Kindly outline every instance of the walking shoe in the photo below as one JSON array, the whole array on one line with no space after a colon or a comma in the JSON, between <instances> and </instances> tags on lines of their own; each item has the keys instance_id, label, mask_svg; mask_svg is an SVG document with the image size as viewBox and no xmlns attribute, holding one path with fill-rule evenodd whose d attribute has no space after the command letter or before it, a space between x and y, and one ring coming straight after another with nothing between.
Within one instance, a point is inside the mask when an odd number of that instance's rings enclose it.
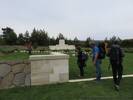
<instances>
[{"instance_id":1,"label":"walking shoe","mask_svg":"<svg viewBox=\"0 0 133 100\"><path fill-rule=\"evenodd\" d=\"M119 85L116 85L114 86L116 91L119 91L120 88Z\"/></svg>"},{"instance_id":2,"label":"walking shoe","mask_svg":"<svg viewBox=\"0 0 133 100\"><path fill-rule=\"evenodd\" d=\"M93 80L99 83L101 80L102 79L96 79L98 78L95 79Z\"/></svg>"},{"instance_id":3,"label":"walking shoe","mask_svg":"<svg viewBox=\"0 0 133 100\"><path fill-rule=\"evenodd\" d=\"M85 76L78 75L79 78L83 78Z\"/></svg>"}]
</instances>

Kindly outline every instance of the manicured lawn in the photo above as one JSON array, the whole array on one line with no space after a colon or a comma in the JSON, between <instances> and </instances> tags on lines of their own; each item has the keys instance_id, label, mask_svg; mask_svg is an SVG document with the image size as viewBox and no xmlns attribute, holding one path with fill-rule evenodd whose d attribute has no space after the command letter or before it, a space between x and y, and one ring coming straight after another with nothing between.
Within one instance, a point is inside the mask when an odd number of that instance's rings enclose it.
<instances>
[{"instance_id":1,"label":"manicured lawn","mask_svg":"<svg viewBox=\"0 0 133 100\"><path fill-rule=\"evenodd\" d=\"M23 60L27 60L29 59L29 55L27 53L23 53L18 52L14 53L4 55L0 55L0 61L14 61ZM69 61L69 75L70 79L75 79L80 77L78 77L79 73L79 69L77 65L77 58L73 56L70 56ZM126 53L124 60L124 74L133 74L133 66L132 68L133 62L133 53ZM87 66L85 68L85 77L83 78L94 77L95 77L95 68L93 64L92 63L91 58L89 58L89 60L87 62ZM107 76L112 75L111 69L109 70L108 71L109 61L107 57L106 56L106 60L105 58L102 62L101 70L102 68L102 76Z\"/></svg>"},{"instance_id":2,"label":"manicured lawn","mask_svg":"<svg viewBox=\"0 0 133 100\"><path fill-rule=\"evenodd\" d=\"M29 54L28 53L16 52L16 53L2 54L0 54L0 61L15 61L24 60L28 60L29 58ZM40 54L46 55L50 54L48 52L44 52ZM34 53L34 55L38 55L38 53Z\"/></svg>"},{"instance_id":3,"label":"manicured lawn","mask_svg":"<svg viewBox=\"0 0 133 100\"><path fill-rule=\"evenodd\" d=\"M133 100L133 78L124 78L121 84L121 88L119 92L116 92L113 87L113 84L112 79L108 80L102 80L102 81L98 83L94 81L88 82L68 83L59 84L40 86L25 87L21 87L10 89L4 90L0 90L0 100ZM6 61L27 60L29 57L29 55L25 53L12 53L14 54L9 54L0 56L0 61ZM69 63L70 79L74 79L78 78L79 70L76 63L76 57L72 56L70 56ZM132 59L133 57L133 53L126 53L126 55L124 59L124 74L133 74L133 66L132 68L133 63ZM95 68L92 63L91 60L91 58L89 58L88 62L87 60L87 65L85 69L85 77L83 78L94 77L95 77ZM112 75L111 70L108 70L108 68L109 62L107 57L104 61L103 59L102 68L103 77L104 76L108 76Z\"/></svg>"},{"instance_id":4,"label":"manicured lawn","mask_svg":"<svg viewBox=\"0 0 133 100\"><path fill-rule=\"evenodd\" d=\"M20 88L16 88L5 90L0 90L0 100L133 100L133 78L124 78L122 82L120 91L119 92L115 91L113 87L112 80L103 80L99 83L95 82L96 81L87 82L69 83L57 84L53 85L37 86Z\"/></svg>"},{"instance_id":5,"label":"manicured lawn","mask_svg":"<svg viewBox=\"0 0 133 100\"><path fill-rule=\"evenodd\" d=\"M18 52L14 53L6 54L1 54L0 57L0 61L13 61L24 60L28 60L29 59L29 55L27 53L23 53Z\"/></svg>"},{"instance_id":6,"label":"manicured lawn","mask_svg":"<svg viewBox=\"0 0 133 100\"><path fill-rule=\"evenodd\" d=\"M70 74L70 79L73 79L78 78L79 73L79 69L77 65L77 58L72 56L70 56L69 65L70 63L69 68L69 72L70 70L69 76ZM132 68L133 62L133 53L126 53L125 56L123 64L124 66L124 74L133 74L133 66ZM84 68L85 72L85 77L83 78L91 77L95 77L95 68L93 64L92 65L92 61L90 57L89 60L87 62L87 66ZM106 59L103 60L102 63L101 67L102 71L102 76L108 76L112 75L111 67L110 70L108 69L109 63L109 59L107 56Z\"/></svg>"}]
</instances>

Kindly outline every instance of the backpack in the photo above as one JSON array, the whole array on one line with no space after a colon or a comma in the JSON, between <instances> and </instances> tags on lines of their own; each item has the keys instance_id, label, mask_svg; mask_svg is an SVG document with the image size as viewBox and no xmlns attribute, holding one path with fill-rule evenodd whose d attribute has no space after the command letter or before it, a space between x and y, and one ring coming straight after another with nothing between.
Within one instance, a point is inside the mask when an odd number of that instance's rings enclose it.
<instances>
[{"instance_id":1,"label":"backpack","mask_svg":"<svg viewBox=\"0 0 133 100\"><path fill-rule=\"evenodd\" d=\"M82 52L82 59L83 61L87 61L88 59L88 55L86 53Z\"/></svg>"},{"instance_id":2,"label":"backpack","mask_svg":"<svg viewBox=\"0 0 133 100\"><path fill-rule=\"evenodd\" d=\"M120 48L121 47L113 47L115 46L111 47L110 54L110 60L115 61L121 61L122 56L122 52Z\"/></svg>"},{"instance_id":3,"label":"backpack","mask_svg":"<svg viewBox=\"0 0 133 100\"><path fill-rule=\"evenodd\" d=\"M104 59L106 55L105 46L100 44L98 47L99 49L98 59Z\"/></svg>"}]
</instances>

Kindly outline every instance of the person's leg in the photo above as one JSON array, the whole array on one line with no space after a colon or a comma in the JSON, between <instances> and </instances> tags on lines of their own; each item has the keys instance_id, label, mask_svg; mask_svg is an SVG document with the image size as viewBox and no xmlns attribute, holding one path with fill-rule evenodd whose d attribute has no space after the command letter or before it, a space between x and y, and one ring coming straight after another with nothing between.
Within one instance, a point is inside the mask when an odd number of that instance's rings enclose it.
<instances>
[{"instance_id":1,"label":"person's leg","mask_svg":"<svg viewBox=\"0 0 133 100\"><path fill-rule=\"evenodd\" d=\"M101 79L101 69L100 64L101 64L100 60L97 60L96 63L96 79L99 80Z\"/></svg>"},{"instance_id":2,"label":"person's leg","mask_svg":"<svg viewBox=\"0 0 133 100\"><path fill-rule=\"evenodd\" d=\"M121 82L123 71L123 67L121 62L118 67L118 81L117 85L120 85L120 80Z\"/></svg>"},{"instance_id":3,"label":"person's leg","mask_svg":"<svg viewBox=\"0 0 133 100\"><path fill-rule=\"evenodd\" d=\"M29 55L31 55L31 50L29 49L27 50Z\"/></svg>"},{"instance_id":4,"label":"person's leg","mask_svg":"<svg viewBox=\"0 0 133 100\"><path fill-rule=\"evenodd\" d=\"M114 82L114 87L116 91L119 91L118 78L117 79L118 71L118 66L116 62L115 61L111 63L112 67L113 78Z\"/></svg>"},{"instance_id":5,"label":"person's leg","mask_svg":"<svg viewBox=\"0 0 133 100\"><path fill-rule=\"evenodd\" d=\"M84 70L82 64L79 65L80 72L80 76L84 76Z\"/></svg>"},{"instance_id":6,"label":"person's leg","mask_svg":"<svg viewBox=\"0 0 133 100\"><path fill-rule=\"evenodd\" d=\"M116 86L117 82L117 65L115 61L111 61L112 71L114 83Z\"/></svg>"},{"instance_id":7,"label":"person's leg","mask_svg":"<svg viewBox=\"0 0 133 100\"><path fill-rule=\"evenodd\" d=\"M81 76L84 76L84 69L85 68L81 67Z\"/></svg>"}]
</instances>

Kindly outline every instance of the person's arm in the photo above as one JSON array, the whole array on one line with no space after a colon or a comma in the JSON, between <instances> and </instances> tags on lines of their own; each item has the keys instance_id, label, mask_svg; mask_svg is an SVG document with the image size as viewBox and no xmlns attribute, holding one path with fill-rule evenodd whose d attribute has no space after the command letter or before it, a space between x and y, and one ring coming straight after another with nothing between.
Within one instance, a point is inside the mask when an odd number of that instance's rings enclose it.
<instances>
[{"instance_id":1,"label":"person's arm","mask_svg":"<svg viewBox=\"0 0 133 100\"><path fill-rule=\"evenodd\" d=\"M100 50L99 52L99 48L95 48L95 52L94 61L93 60L94 65L95 65L99 55Z\"/></svg>"},{"instance_id":2,"label":"person's arm","mask_svg":"<svg viewBox=\"0 0 133 100\"><path fill-rule=\"evenodd\" d=\"M79 56L79 52L77 52L77 63L78 65L80 60L79 59L80 54Z\"/></svg>"},{"instance_id":3,"label":"person's arm","mask_svg":"<svg viewBox=\"0 0 133 100\"><path fill-rule=\"evenodd\" d=\"M95 65L98 58L98 54L99 56L98 52L97 52L94 58L93 64Z\"/></svg>"},{"instance_id":4,"label":"person's arm","mask_svg":"<svg viewBox=\"0 0 133 100\"><path fill-rule=\"evenodd\" d=\"M110 54L111 48L108 48L107 56L110 57Z\"/></svg>"},{"instance_id":5,"label":"person's arm","mask_svg":"<svg viewBox=\"0 0 133 100\"><path fill-rule=\"evenodd\" d=\"M121 49L121 56L124 57L125 55L123 49Z\"/></svg>"}]
</instances>

